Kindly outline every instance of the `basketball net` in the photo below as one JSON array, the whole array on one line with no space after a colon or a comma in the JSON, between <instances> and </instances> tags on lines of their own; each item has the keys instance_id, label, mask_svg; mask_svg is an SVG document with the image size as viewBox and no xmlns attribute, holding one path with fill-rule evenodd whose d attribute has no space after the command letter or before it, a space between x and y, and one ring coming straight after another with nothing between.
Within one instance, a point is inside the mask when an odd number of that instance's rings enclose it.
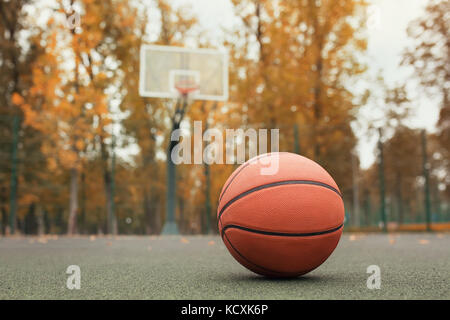
<instances>
[{"instance_id":1,"label":"basketball net","mask_svg":"<svg viewBox=\"0 0 450 320\"><path fill-rule=\"evenodd\" d=\"M176 90L180 93L180 95L183 99L192 98L199 89L199 85L196 83L192 81L178 81L175 86Z\"/></svg>"}]
</instances>

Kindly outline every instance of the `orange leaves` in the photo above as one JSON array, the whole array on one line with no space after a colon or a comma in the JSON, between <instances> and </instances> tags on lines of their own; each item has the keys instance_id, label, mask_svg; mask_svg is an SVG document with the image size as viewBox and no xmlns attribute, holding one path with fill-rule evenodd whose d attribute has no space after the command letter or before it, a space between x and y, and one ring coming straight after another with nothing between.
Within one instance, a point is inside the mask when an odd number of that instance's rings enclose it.
<instances>
[{"instance_id":1,"label":"orange leaves","mask_svg":"<svg viewBox=\"0 0 450 320\"><path fill-rule=\"evenodd\" d=\"M39 129L43 130L43 129L39 120L39 114L33 110L29 104L23 104L22 107L25 117L25 124L30 125L33 127L34 127L39 130Z\"/></svg>"},{"instance_id":2,"label":"orange leaves","mask_svg":"<svg viewBox=\"0 0 450 320\"><path fill-rule=\"evenodd\" d=\"M36 123L38 116L31 107L30 104L26 103L24 98L19 94L16 92L14 92L11 98L12 103L16 106L20 107L24 114L25 118L25 125L29 125L34 126L32 125Z\"/></svg>"},{"instance_id":3,"label":"orange leaves","mask_svg":"<svg viewBox=\"0 0 450 320\"><path fill-rule=\"evenodd\" d=\"M19 106L23 104L24 102L24 100L22 96L16 92L14 92L12 96L12 100L13 104L16 104L14 105Z\"/></svg>"},{"instance_id":4,"label":"orange leaves","mask_svg":"<svg viewBox=\"0 0 450 320\"><path fill-rule=\"evenodd\" d=\"M356 109L354 98L344 82L360 75L366 69L358 63L357 55L366 48L366 41L356 27L364 22L364 17L359 15L360 9L364 4L356 0L344 0L340 1L322 0L318 6L316 1L278 1L276 10L266 1L259 1L259 14L252 0L233 1L236 10L236 14L247 28L235 30L235 41L230 41L231 50L230 94L232 98L234 110L227 116L227 120L232 118L232 113L241 113L240 119L246 126L259 125L263 127L279 127L281 134L280 147L292 151L295 143L293 128L295 123L299 128L299 146L302 154L317 159L334 173L339 185L346 187L351 183L350 167L345 155L349 155L357 140L352 131L350 124L353 120ZM256 53L249 54L248 49L256 45Z\"/></svg>"},{"instance_id":5,"label":"orange leaves","mask_svg":"<svg viewBox=\"0 0 450 320\"><path fill-rule=\"evenodd\" d=\"M65 168L70 168L75 167L78 161L78 156L76 152L68 150L64 150L66 151L61 150L61 152L59 152L59 156L60 162Z\"/></svg>"},{"instance_id":6,"label":"orange leaves","mask_svg":"<svg viewBox=\"0 0 450 320\"><path fill-rule=\"evenodd\" d=\"M365 39L356 39L355 41L355 45L359 50L364 51L367 49L368 41Z\"/></svg>"},{"instance_id":7,"label":"orange leaves","mask_svg":"<svg viewBox=\"0 0 450 320\"><path fill-rule=\"evenodd\" d=\"M79 139L75 142L75 146L77 150L83 150L85 146L85 144L83 140Z\"/></svg>"},{"instance_id":8,"label":"orange leaves","mask_svg":"<svg viewBox=\"0 0 450 320\"><path fill-rule=\"evenodd\" d=\"M39 199L35 194L31 194L29 193L27 194L23 194L20 199L21 205L27 206L37 202Z\"/></svg>"},{"instance_id":9,"label":"orange leaves","mask_svg":"<svg viewBox=\"0 0 450 320\"><path fill-rule=\"evenodd\" d=\"M57 171L58 167L58 165L56 159L54 157L50 157L50 159L49 157L47 161L48 169L52 172L53 172Z\"/></svg>"},{"instance_id":10,"label":"orange leaves","mask_svg":"<svg viewBox=\"0 0 450 320\"><path fill-rule=\"evenodd\" d=\"M103 72L101 72L97 74L96 79L97 81L102 82L103 82L108 79L106 74Z\"/></svg>"}]
</instances>

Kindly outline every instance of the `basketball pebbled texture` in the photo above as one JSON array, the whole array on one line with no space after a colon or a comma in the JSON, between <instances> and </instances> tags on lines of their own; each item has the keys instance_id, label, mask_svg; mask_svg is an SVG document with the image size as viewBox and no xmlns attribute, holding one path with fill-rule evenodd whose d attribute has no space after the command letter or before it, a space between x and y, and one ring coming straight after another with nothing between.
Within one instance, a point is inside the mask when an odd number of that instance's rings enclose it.
<instances>
[{"instance_id":1,"label":"basketball pebbled texture","mask_svg":"<svg viewBox=\"0 0 450 320\"><path fill-rule=\"evenodd\" d=\"M217 214L219 231L226 246L234 258L249 270L262 275L274 277L293 277L302 275L318 267L329 257L338 244L342 231L345 213L342 197L338 187L332 177L318 163L293 153L280 152L264 154L251 159L236 169L226 182L220 195ZM261 175L261 169L268 167L267 160L278 161L278 171L272 175Z\"/></svg>"}]
</instances>

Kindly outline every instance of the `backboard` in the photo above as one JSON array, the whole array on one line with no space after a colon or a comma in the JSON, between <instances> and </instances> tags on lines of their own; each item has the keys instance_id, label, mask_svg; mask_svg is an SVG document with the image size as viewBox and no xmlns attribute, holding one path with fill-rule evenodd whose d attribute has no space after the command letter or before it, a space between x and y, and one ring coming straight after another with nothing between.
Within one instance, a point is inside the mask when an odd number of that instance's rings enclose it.
<instances>
[{"instance_id":1,"label":"backboard","mask_svg":"<svg viewBox=\"0 0 450 320\"><path fill-rule=\"evenodd\" d=\"M226 52L218 50L208 49L190 49L181 47L153 45L142 45L140 53L140 72L139 91L140 95L145 97L168 98L176 98L180 96L180 87L191 87L195 90L190 90L190 98L197 100L205 100L226 101L228 98L228 56Z\"/></svg>"}]
</instances>

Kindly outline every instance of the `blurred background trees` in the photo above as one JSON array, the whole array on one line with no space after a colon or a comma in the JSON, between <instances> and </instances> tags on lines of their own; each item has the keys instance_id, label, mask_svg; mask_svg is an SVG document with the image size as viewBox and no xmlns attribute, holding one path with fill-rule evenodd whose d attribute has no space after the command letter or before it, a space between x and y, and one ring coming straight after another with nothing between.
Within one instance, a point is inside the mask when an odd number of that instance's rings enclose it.
<instances>
[{"instance_id":1,"label":"blurred background trees","mask_svg":"<svg viewBox=\"0 0 450 320\"><path fill-rule=\"evenodd\" d=\"M184 46L207 46L201 25L188 7L175 5L171 0L132 1L54 0L42 7L31 1L8 1L0 0L0 220L2 233L63 233L160 234L165 217L166 169L167 151L175 102L167 99L142 98L138 91L140 46L145 43ZM379 229L386 224L391 228L419 228L426 220L426 195L430 200L430 216L433 223L450 222L450 177L449 33L449 1L429 1L425 17L412 22L408 32L415 45L405 50L403 65L412 67L417 82L427 94L439 100L441 110L436 132L426 134L427 150L422 149L422 130L407 126L410 110L414 108L404 83L392 89L380 78L365 92L359 93L352 88L367 77L364 57L367 46L366 21L367 2L358 0L242 1L231 0L237 24L225 32L223 44L230 56L230 100L225 103L195 101L188 107L179 125L185 134L192 135L194 121L202 121L203 129L214 128L224 133L227 128L280 129L280 150L299 153L318 162L329 171L343 191L347 212L346 227ZM236 165L181 164L177 167L176 216L179 228L184 233L216 232L216 208L221 187ZM376 136L383 151L383 167L378 160L368 169L361 168L356 145L364 139L355 133L354 124L361 121L360 108L368 104L377 94L380 99L376 107L384 112L380 121L367 124L367 136ZM424 172L429 173L427 190ZM373 150L379 160L379 148ZM379 187L383 176L385 188ZM384 222L381 212L387 213Z\"/></svg>"}]
</instances>

